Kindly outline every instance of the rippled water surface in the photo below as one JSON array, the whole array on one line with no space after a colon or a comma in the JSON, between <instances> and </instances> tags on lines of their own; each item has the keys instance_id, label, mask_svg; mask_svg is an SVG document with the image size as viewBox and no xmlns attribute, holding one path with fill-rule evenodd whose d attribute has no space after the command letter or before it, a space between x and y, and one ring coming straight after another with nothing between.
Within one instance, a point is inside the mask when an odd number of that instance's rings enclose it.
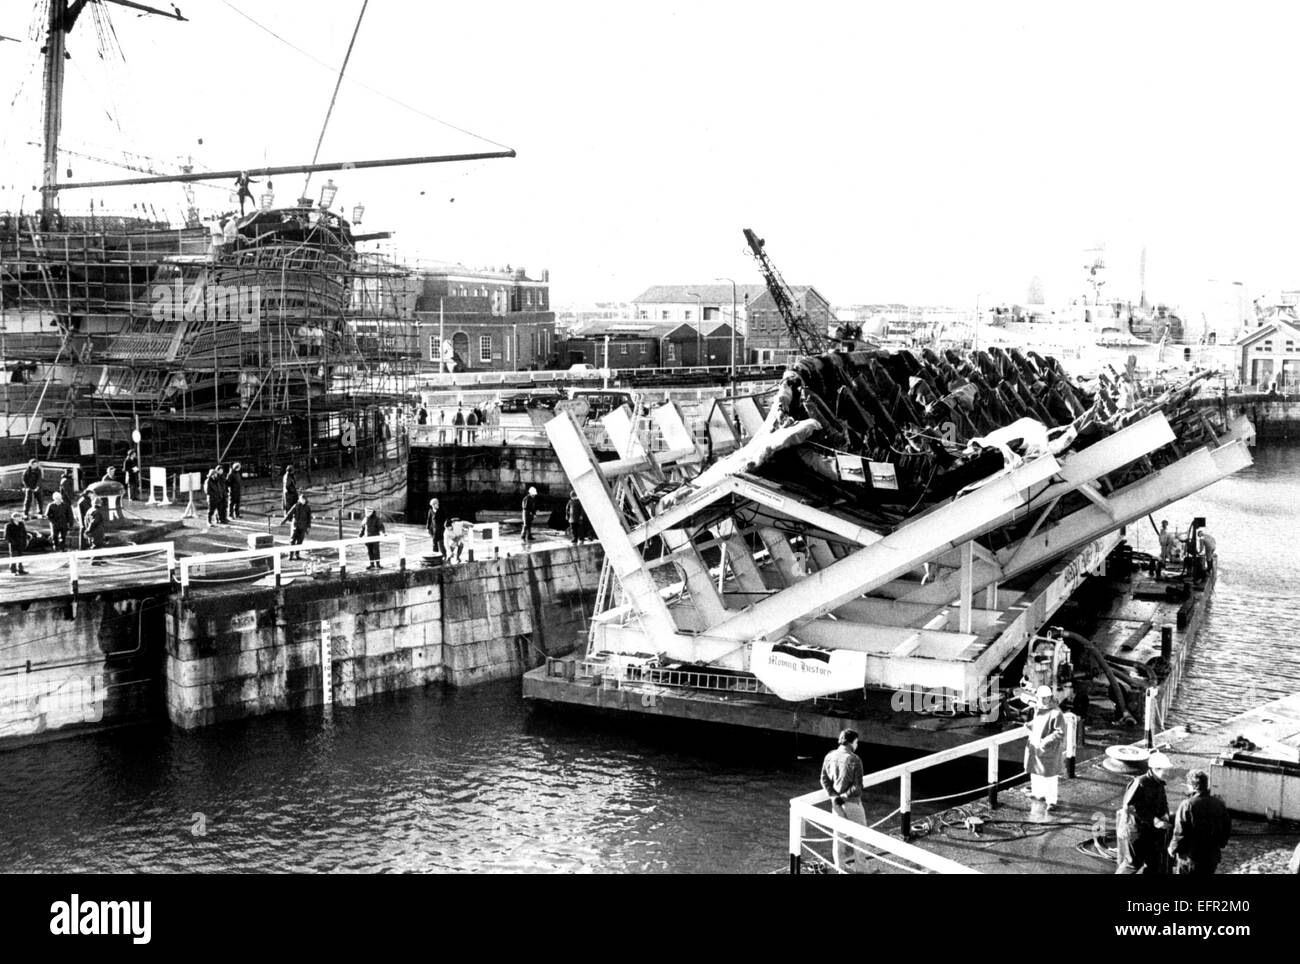
<instances>
[{"instance_id":1,"label":"rippled water surface","mask_svg":"<svg viewBox=\"0 0 1300 964\"><path fill-rule=\"evenodd\" d=\"M248 870L253 871L686 871L771 872L784 866L786 804L790 797L815 787L822 746L800 746L789 736L750 737L679 728L657 728L529 709L519 697L519 682L512 680L472 690L415 692L331 714L281 715L183 735L164 726L131 728L0 753L0 871ZM1294 493L1300 476L1300 447L1257 448L1255 467L1157 515L1183 527L1194 514L1205 515L1218 543L1221 571L1216 598L1173 713L1178 721L1216 722L1270 697L1300 691L1300 531ZM1149 523L1138 527L1146 549L1155 544ZM894 804L881 799L875 809L882 813Z\"/></svg>"}]
</instances>

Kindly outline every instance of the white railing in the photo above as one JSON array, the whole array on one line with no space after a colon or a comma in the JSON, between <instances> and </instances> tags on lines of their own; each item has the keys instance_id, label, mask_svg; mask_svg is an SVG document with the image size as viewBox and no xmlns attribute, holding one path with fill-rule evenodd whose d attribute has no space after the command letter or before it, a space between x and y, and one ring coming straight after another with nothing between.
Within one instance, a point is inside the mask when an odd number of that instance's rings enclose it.
<instances>
[{"instance_id":1,"label":"white railing","mask_svg":"<svg viewBox=\"0 0 1300 964\"><path fill-rule=\"evenodd\" d=\"M841 846L856 850L858 860L878 860L897 869L913 873L933 872L938 873L971 874L978 871L928 851L909 842L912 805L912 776L916 772L979 753L987 754L988 784L969 792L988 791L990 805L995 806L998 785L999 750L1003 745L1027 739L1028 731L1024 726L1016 728L866 775L863 779L863 789L898 780L900 785L898 810L904 839L897 838L838 816L823 808L831 799L822 789L791 799L789 816L789 848L791 873L798 873L805 854L833 868L837 865L810 846L815 841L805 830L809 825L840 840ZM1066 755L1074 756L1072 747Z\"/></svg>"},{"instance_id":2,"label":"white railing","mask_svg":"<svg viewBox=\"0 0 1300 964\"><path fill-rule=\"evenodd\" d=\"M84 571L88 565L99 565L103 560L118 557L138 557L161 554L164 560L159 568L157 583L170 583L176 570L177 560L174 542L155 543L93 549L69 550L64 554L67 559L71 592L74 598L78 595L80 578L88 574ZM131 569L133 579L140 585L148 584L144 576L150 571L136 564Z\"/></svg>"},{"instance_id":3,"label":"white railing","mask_svg":"<svg viewBox=\"0 0 1300 964\"><path fill-rule=\"evenodd\" d=\"M372 544L394 543L397 547L399 571L406 569L406 534L347 538L325 542L307 542L297 545L274 546L258 549L213 553L186 557L179 559L179 577L182 595L186 594L197 577L201 582L206 578L208 566L221 568L230 563L268 560L272 563L269 572L276 587L282 586L284 556L291 554L304 554L311 560L317 559L321 553L336 555L338 573L341 578L347 575L349 549ZM203 567L203 576L196 577L193 570L198 567ZM248 574L242 572L237 578L246 579Z\"/></svg>"}]
</instances>

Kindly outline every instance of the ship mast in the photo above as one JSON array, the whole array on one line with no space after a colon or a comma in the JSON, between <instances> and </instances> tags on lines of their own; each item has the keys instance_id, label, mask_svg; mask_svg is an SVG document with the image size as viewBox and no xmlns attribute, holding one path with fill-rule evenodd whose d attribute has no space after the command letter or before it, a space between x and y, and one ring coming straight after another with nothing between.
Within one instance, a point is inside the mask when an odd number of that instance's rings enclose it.
<instances>
[{"instance_id":1,"label":"ship mast","mask_svg":"<svg viewBox=\"0 0 1300 964\"><path fill-rule=\"evenodd\" d=\"M49 7L46 44L43 51L45 58L43 81L43 131L44 151L41 187L41 222L47 225L56 213L58 157L58 142L61 125L65 64L67 58L66 37L90 0L48 0ZM169 12L128 0L93 0L102 3L110 3L182 21L186 20L177 8Z\"/></svg>"}]
</instances>

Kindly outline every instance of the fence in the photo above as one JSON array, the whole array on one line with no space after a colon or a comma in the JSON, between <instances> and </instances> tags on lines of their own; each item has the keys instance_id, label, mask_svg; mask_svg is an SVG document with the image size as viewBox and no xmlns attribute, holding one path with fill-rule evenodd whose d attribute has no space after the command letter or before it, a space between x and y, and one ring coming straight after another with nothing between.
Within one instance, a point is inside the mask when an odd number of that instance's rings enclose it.
<instances>
[{"instance_id":1,"label":"fence","mask_svg":"<svg viewBox=\"0 0 1300 964\"><path fill-rule=\"evenodd\" d=\"M828 859L811 845L816 842L834 841L836 845L851 848L862 860L878 860L903 872L971 874L979 872L909 843L911 810L914 802L912 795L912 776L917 772L962 758L983 753L987 754L988 782L982 789L987 790L990 806L996 806L997 789L1001 782L998 777L1000 747L1026 739L1029 731L1023 727L1016 728L866 775L863 780L863 789L899 780L899 813L901 819L903 840L828 812L824 807L831 798L821 789L790 800L789 826L790 873L799 873L805 855L841 871L840 861ZM829 836L809 836L808 826ZM1072 746L1066 755L1073 756Z\"/></svg>"},{"instance_id":2,"label":"fence","mask_svg":"<svg viewBox=\"0 0 1300 964\"><path fill-rule=\"evenodd\" d=\"M395 545L399 572L406 568L406 535L357 537L325 542L305 542L299 545L275 546L259 549L207 554L179 559L179 578L182 595L186 594L194 582L209 583L234 582L265 578L269 575L274 586L281 587L286 556L294 558L307 557L303 572L313 576L321 566L331 569L336 565L339 578L346 577L349 563L349 551L365 546ZM367 552L368 564L384 564L382 549L375 559ZM270 561L270 568L265 570L248 564L264 560ZM231 563L244 563L239 569L232 572Z\"/></svg>"}]
</instances>

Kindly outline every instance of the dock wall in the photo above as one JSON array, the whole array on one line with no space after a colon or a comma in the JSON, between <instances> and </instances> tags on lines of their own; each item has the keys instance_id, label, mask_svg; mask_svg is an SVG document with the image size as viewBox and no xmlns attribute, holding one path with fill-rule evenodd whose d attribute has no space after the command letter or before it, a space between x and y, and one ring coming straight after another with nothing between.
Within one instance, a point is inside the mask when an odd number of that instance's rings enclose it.
<instances>
[{"instance_id":1,"label":"dock wall","mask_svg":"<svg viewBox=\"0 0 1300 964\"><path fill-rule=\"evenodd\" d=\"M228 720L323 704L326 698L322 677L322 641L328 639L329 701L347 705L391 691L441 683L459 687L520 674L554 656L571 652L581 638L594 600L602 555L598 545L590 544L438 568L357 574L348 578L299 579L278 589L202 592L171 600L166 621L167 713L174 724L187 730Z\"/></svg>"},{"instance_id":2,"label":"dock wall","mask_svg":"<svg viewBox=\"0 0 1300 964\"><path fill-rule=\"evenodd\" d=\"M1260 441L1283 441L1300 438L1300 396L1295 395L1237 394L1204 395L1192 400L1191 405L1196 408L1211 408L1225 413L1229 418L1243 413L1250 417Z\"/></svg>"},{"instance_id":3,"label":"dock wall","mask_svg":"<svg viewBox=\"0 0 1300 964\"><path fill-rule=\"evenodd\" d=\"M0 743L19 743L47 737L61 730L134 721L160 715L163 702L163 626L167 605L166 592L156 589L105 593L77 600L75 615L71 597L57 597L0 607Z\"/></svg>"}]
</instances>

